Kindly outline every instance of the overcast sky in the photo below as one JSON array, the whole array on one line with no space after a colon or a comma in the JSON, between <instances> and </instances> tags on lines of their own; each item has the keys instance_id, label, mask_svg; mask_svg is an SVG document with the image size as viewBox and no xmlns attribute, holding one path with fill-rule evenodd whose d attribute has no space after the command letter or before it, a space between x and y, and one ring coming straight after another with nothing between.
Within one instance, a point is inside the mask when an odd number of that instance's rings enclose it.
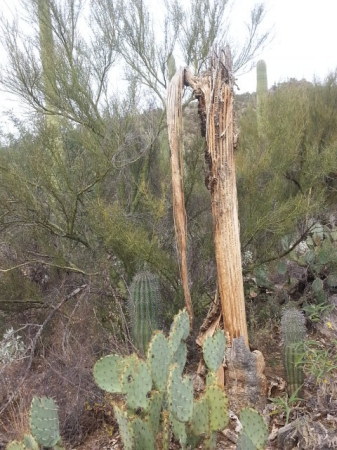
<instances>
[{"instance_id":1,"label":"overcast sky","mask_svg":"<svg viewBox=\"0 0 337 450\"><path fill-rule=\"evenodd\" d=\"M337 68L337 52L336 48L337 40L337 0L265 0L266 13L265 28L272 29L273 38L259 55L258 59L265 59L267 66L269 88L275 83L285 81L290 78L305 79L312 81L314 77L322 81L329 73ZM248 21L250 9L258 0L232 0L233 4L230 17L233 38L243 39L244 23ZM254 68L250 73L240 76L237 81L241 93L248 91L255 91L256 81ZM0 0L0 13L8 15L8 11L14 12L20 0ZM3 111L10 108L16 109L17 102L10 102L7 94L0 92L0 118L3 117ZM0 54L0 61L3 62L3 55Z\"/></svg>"},{"instance_id":2,"label":"overcast sky","mask_svg":"<svg viewBox=\"0 0 337 450\"><path fill-rule=\"evenodd\" d=\"M276 83L292 78L300 79L304 78L311 82L315 77L323 81L326 76L337 68L337 27L336 23L337 17L337 0L266 0L264 3L266 7L266 25L273 28L274 38L259 56L266 61L269 87ZM242 91L255 91L255 72L254 69L251 73L239 78L238 83ZM247 3L254 4L252 0L235 0L235 19L247 7Z\"/></svg>"}]
</instances>

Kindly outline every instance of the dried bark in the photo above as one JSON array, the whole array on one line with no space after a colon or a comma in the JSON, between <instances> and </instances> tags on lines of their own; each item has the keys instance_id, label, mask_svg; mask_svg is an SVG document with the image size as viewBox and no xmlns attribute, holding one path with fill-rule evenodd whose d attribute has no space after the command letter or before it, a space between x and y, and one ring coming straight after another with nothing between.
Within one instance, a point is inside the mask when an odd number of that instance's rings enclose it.
<instances>
[{"instance_id":1,"label":"dried bark","mask_svg":"<svg viewBox=\"0 0 337 450\"><path fill-rule=\"evenodd\" d=\"M209 72L201 77L194 77L186 70L185 75L185 84L193 88L195 96L199 101L199 114L201 121L201 129L205 131L207 146L205 158L208 167L207 186L210 191L213 220L216 263L217 267L218 287L221 304L225 331L230 344L234 338L242 336L248 347L248 336L245 309L239 228L234 151L235 140L233 114L233 79L231 73L231 60L229 51L221 51L219 56L214 52L211 59Z\"/></svg>"},{"instance_id":2,"label":"dried bark","mask_svg":"<svg viewBox=\"0 0 337 450\"><path fill-rule=\"evenodd\" d=\"M177 245L179 255L181 276L186 308L188 312L191 322L193 321L193 310L188 279L187 252L187 236L186 215L183 185L183 161L182 154L183 150L182 131L182 93L184 77L184 72L182 69L173 76L168 88L167 111L167 118L169 142L171 153L172 186L173 206L173 212Z\"/></svg>"}]
</instances>

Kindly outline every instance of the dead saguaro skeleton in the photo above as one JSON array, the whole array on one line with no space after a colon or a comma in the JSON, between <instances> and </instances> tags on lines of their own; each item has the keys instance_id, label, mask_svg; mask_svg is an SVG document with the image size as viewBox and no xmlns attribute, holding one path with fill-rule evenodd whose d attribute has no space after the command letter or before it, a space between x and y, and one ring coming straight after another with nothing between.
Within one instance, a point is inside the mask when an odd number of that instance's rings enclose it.
<instances>
[{"instance_id":1,"label":"dead saguaro skeleton","mask_svg":"<svg viewBox=\"0 0 337 450\"><path fill-rule=\"evenodd\" d=\"M205 158L208 170L207 185L211 195L218 288L225 330L230 343L234 338L243 337L248 347L248 337L245 310L241 258L235 169L234 158L233 88L232 67L230 53L226 50L217 55L214 51L210 59L210 67L206 73L198 77L193 76L188 70L182 69L174 76L169 87L167 111L169 137L171 150L173 196L174 212L177 240L180 257L181 272L187 308L192 315L192 309L190 295L188 288L186 248L186 218L183 194L182 137L182 109L181 104L182 90L184 86L191 86L199 103L199 114L201 122L201 132L206 139L207 147L205 153Z\"/></svg>"}]
</instances>

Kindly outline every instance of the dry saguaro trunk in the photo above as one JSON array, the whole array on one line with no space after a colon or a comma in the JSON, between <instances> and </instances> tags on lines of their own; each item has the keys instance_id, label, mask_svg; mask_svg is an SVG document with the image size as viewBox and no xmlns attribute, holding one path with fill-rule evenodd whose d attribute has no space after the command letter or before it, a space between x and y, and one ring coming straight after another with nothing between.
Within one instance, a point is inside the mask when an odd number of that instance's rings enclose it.
<instances>
[{"instance_id":1,"label":"dry saguaro trunk","mask_svg":"<svg viewBox=\"0 0 337 450\"><path fill-rule=\"evenodd\" d=\"M188 279L187 256L187 231L183 189L183 166L182 91L185 85L191 87L198 102L198 110L201 123L201 133L205 137L207 146L205 153L205 159L208 170L207 183L211 198L216 265L217 269L217 285L221 307L221 312L228 344L232 351L227 352L227 371L226 378L229 392L240 391L240 408L246 404L254 404L258 397L260 409L262 409L266 388L263 357L260 352L249 352L242 270L234 152L233 91L232 63L229 49L224 49L218 54L214 51L210 58L209 69L199 77L193 76L188 69L180 69L171 80L168 92L167 115L169 139L171 154L173 202L176 235L182 282L185 298L185 303L191 319L194 318ZM247 351L235 351L243 345Z\"/></svg>"}]
</instances>

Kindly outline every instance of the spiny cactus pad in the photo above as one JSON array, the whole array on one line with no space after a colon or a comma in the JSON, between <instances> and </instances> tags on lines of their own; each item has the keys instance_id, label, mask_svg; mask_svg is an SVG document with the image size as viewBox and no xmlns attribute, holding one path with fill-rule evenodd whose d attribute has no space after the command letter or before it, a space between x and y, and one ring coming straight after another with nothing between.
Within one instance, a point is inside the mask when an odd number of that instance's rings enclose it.
<instances>
[{"instance_id":1,"label":"spiny cactus pad","mask_svg":"<svg viewBox=\"0 0 337 450\"><path fill-rule=\"evenodd\" d=\"M182 422L177 420L171 413L170 415L170 420L172 428L172 431L175 437L179 442L183 449L184 448L185 448L187 441L187 436L186 427L185 423Z\"/></svg>"},{"instance_id":2,"label":"spiny cactus pad","mask_svg":"<svg viewBox=\"0 0 337 450\"><path fill-rule=\"evenodd\" d=\"M193 410L193 414L191 423L191 427L194 434L198 435L203 434L208 434L210 430L209 423L209 411L208 400L206 396L202 395L200 398L194 401Z\"/></svg>"},{"instance_id":3,"label":"spiny cactus pad","mask_svg":"<svg viewBox=\"0 0 337 450\"><path fill-rule=\"evenodd\" d=\"M162 392L154 391L151 392L151 397L149 401L148 411L149 415L149 418L153 432L157 433L159 429L160 420L160 416L163 403L163 398L164 396Z\"/></svg>"},{"instance_id":4,"label":"spiny cactus pad","mask_svg":"<svg viewBox=\"0 0 337 450\"><path fill-rule=\"evenodd\" d=\"M179 368L177 365L173 365L170 369L168 388L168 397L169 401L170 409L172 413L176 419L182 422L187 422L192 418L193 404L193 384L192 379L186 376L184 377L181 376Z\"/></svg>"},{"instance_id":5,"label":"spiny cactus pad","mask_svg":"<svg viewBox=\"0 0 337 450\"><path fill-rule=\"evenodd\" d=\"M227 426L229 420L228 407L228 400L226 396L224 391L217 384L212 386L208 386L205 394L207 397L209 409L209 423L211 431L222 430Z\"/></svg>"},{"instance_id":6,"label":"spiny cactus pad","mask_svg":"<svg viewBox=\"0 0 337 450\"><path fill-rule=\"evenodd\" d=\"M173 356L172 357L172 363L178 364L177 365L181 374L182 374L186 364L187 356L187 346L185 342L181 342L177 350Z\"/></svg>"},{"instance_id":7,"label":"spiny cactus pad","mask_svg":"<svg viewBox=\"0 0 337 450\"><path fill-rule=\"evenodd\" d=\"M27 450L39 450L39 446L36 440L35 439L32 435L24 435L23 441L24 447Z\"/></svg>"},{"instance_id":8,"label":"spiny cactus pad","mask_svg":"<svg viewBox=\"0 0 337 450\"><path fill-rule=\"evenodd\" d=\"M98 360L94 366L93 372L95 381L100 388L108 392L113 393L122 393L122 386L120 380L124 367L125 359L119 355L113 354L104 357Z\"/></svg>"},{"instance_id":9,"label":"spiny cactus pad","mask_svg":"<svg viewBox=\"0 0 337 450\"><path fill-rule=\"evenodd\" d=\"M134 417L136 418L132 421L132 425L134 434L134 440L137 445L137 450L155 450L155 436L151 428L150 421L146 418L143 419L139 417Z\"/></svg>"},{"instance_id":10,"label":"spiny cactus pad","mask_svg":"<svg viewBox=\"0 0 337 450\"><path fill-rule=\"evenodd\" d=\"M241 411L240 416L240 421L242 425L242 429L237 443L237 450L264 450L268 437L268 429L261 415L256 411L250 408L246 408Z\"/></svg>"},{"instance_id":11,"label":"spiny cactus pad","mask_svg":"<svg viewBox=\"0 0 337 450\"><path fill-rule=\"evenodd\" d=\"M6 446L6 450L25 450L25 447L23 443L18 441L13 441Z\"/></svg>"},{"instance_id":12,"label":"spiny cactus pad","mask_svg":"<svg viewBox=\"0 0 337 450\"><path fill-rule=\"evenodd\" d=\"M129 421L127 413L124 408L119 407L118 405L114 405L114 414L118 424L120 433L124 447L124 450L133 450L134 446L134 437L132 424Z\"/></svg>"},{"instance_id":13,"label":"spiny cactus pad","mask_svg":"<svg viewBox=\"0 0 337 450\"><path fill-rule=\"evenodd\" d=\"M214 371L218 370L224 359L226 342L225 336L223 330L217 330L213 336L208 336L205 341L203 345L203 356L206 364L209 370Z\"/></svg>"},{"instance_id":14,"label":"spiny cactus pad","mask_svg":"<svg viewBox=\"0 0 337 450\"><path fill-rule=\"evenodd\" d=\"M153 336L149 345L147 356L148 363L150 368L153 381L156 388L161 391L165 389L167 384L168 371L170 362L170 351L169 344L167 339L162 332L156 332Z\"/></svg>"},{"instance_id":15,"label":"spiny cactus pad","mask_svg":"<svg viewBox=\"0 0 337 450\"><path fill-rule=\"evenodd\" d=\"M169 339L171 350L173 356L176 352L181 342L186 340L189 334L190 330L190 323L188 314L185 309L178 313L175 317L170 330Z\"/></svg>"},{"instance_id":16,"label":"spiny cactus pad","mask_svg":"<svg viewBox=\"0 0 337 450\"><path fill-rule=\"evenodd\" d=\"M34 397L32 401L30 413L30 427L33 435L39 444L48 447L53 447L61 440L59 430L58 407L53 399L46 397Z\"/></svg>"},{"instance_id":17,"label":"spiny cactus pad","mask_svg":"<svg viewBox=\"0 0 337 450\"><path fill-rule=\"evenodd\" d=\"M136 355L134 354L127 358L122 376L122 389L126 396L126 400L128 407L132 409L145 408L147 407L149 402L148 393L150 392L152 385L152 381L150 371L147 364Z\"/></svg>"}]
</instances>

